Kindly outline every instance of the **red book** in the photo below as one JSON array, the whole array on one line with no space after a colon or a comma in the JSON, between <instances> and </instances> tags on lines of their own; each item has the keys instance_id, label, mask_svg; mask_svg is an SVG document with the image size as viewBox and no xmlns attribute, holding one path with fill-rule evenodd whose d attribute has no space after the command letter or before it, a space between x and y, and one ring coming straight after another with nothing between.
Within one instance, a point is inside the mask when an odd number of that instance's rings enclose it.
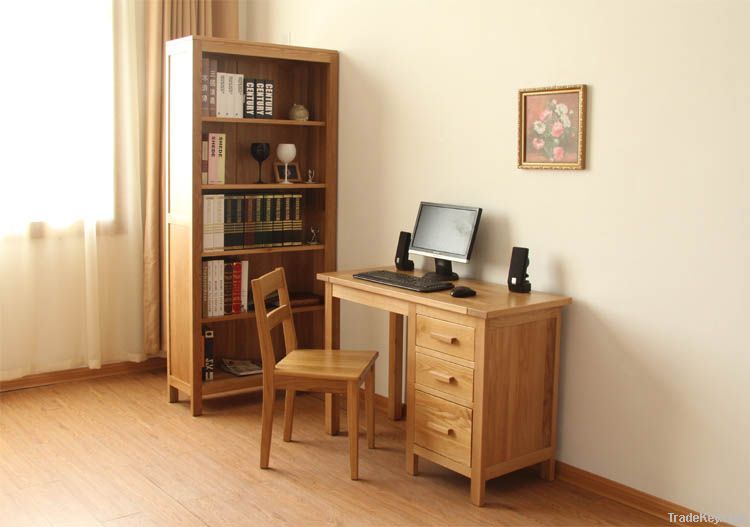
<instances>
[{"instance_id":1,"label":"red book","mask_svg":"<svg viewBox=\"0 0 750 527\"><path fill-rule=\"evenodd\" d=\"M232 289L231 302L232 314L241 313L241 303L242 267L241 262L232 262Z\"/></svg>"}]
</instances>

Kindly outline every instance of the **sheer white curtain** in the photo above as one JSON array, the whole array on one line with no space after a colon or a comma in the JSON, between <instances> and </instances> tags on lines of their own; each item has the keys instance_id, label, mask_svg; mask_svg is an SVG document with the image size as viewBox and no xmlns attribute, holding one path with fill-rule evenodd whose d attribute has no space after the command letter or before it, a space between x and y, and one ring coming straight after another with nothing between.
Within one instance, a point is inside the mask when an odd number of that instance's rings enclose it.
<instances>
[{"instance_id":1,"label":"sheer white curtain","mask_svg":"<svg viewBox=\"0 0 750 527\"><path fill-rule=\"evenodd\" d=\"M3 166L0 194L0 381L31 374L87 366L95 369L108 362L145 360L143 351L142 294L143 238L140 129L143 116L139 97L141 81L137 33L138 5L133 1L79 0L72 2L12 2L3 7L8 22L0 38L3 44L5 77L16 81L0 83L5 116L0 132Z\"/></svg>"}]
</instances>

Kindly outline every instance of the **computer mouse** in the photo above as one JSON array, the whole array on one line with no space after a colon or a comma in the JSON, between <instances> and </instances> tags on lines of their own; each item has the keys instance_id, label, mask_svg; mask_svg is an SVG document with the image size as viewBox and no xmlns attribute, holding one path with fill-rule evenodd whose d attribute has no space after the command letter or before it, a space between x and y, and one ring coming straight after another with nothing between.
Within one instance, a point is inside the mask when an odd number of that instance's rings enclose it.
<instances>
[{"instance_id":1,"label":"computer mouse","mask_svg":"<svg viewBox=\"0 0 750 527\"><path fill-rule=\"evenodd\" d=\"M459 286L454 288L451 292L451 296L461 298L474 296L476 295L476 291L468 287L463 286Z\"/></svg>"}]
</instances>

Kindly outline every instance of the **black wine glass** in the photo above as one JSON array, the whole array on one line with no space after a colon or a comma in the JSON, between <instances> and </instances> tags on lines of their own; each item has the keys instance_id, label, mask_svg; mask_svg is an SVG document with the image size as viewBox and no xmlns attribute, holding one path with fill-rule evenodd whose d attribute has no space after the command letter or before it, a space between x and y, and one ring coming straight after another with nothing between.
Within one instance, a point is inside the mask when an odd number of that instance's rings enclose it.
<instances>
[{"instance_id":1,"label":"black wine glass","mask_svg":"<svg viewBox=\"0 0 750 527\"><path fill-rule=\"evenodd\" d=\"M270 144L266 143L252 143L250 151L253 158L257 161L259 165L259 169L258 178L256 182L258 184L262 183L261 177L262 171L262 164L270 155Z\"/></svg>"}]
</instances>

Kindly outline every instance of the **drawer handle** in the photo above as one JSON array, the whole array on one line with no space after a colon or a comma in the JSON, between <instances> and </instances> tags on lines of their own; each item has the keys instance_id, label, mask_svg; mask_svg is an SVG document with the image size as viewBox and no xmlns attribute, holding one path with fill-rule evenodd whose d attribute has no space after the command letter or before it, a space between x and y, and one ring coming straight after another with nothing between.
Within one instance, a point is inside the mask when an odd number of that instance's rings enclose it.
<instances>
[{"instance_id":1,"label":"drawer handle","mask_svg":"<svg viewBox=\"0 0 750 527\"><path fill-rule=\"evenodd\" d=\"M430 374L434 376L437 381L442 382L448 384L452 383L455 379L455 377L451 375L438 371L434 370L430 370Z\"/></svg>"},{"instance_id":2,"label":"drawer handle","mask_svg":"<svg viewBox=\"0 0 750 527\"><path fill-rule=\"evenodd\" d=\"M451 435L453 433L453 429L448 427L443 426L436 423L431 422L427 422L426 427L431 429L441 434L447 435Z\"/></svg>"},{"instance_id":3,"label":"drawer handle","mask_svg":"<svg viewBox=\"0 0 750 527\"><path fill-rule=\"evenodd\" d=\"M431 331L430 336L434 339L447 344L454 344L458 342L458 339L455 337L445 335L433 332L432 333Z\"/></svg>"}]
</instances>

